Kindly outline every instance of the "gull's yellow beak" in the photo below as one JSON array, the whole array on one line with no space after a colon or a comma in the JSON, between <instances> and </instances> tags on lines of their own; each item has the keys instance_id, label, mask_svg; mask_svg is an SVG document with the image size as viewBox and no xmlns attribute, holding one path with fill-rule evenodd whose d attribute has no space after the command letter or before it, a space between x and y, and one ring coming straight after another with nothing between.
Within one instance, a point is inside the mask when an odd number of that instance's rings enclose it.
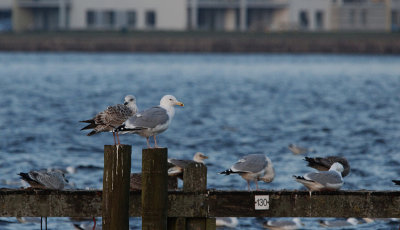
<instances>
[{"instance_id":1,"label":"gull's yellow beak","mask_svg":"<svg viewBox=\"0 0 400 230\"><path fill-rule=\"evenodd\" d=\"M183 103L178 101L177 103L176 101L176 105L178 105L182 107L185 105Z\"/></svg>"}]
</instances>

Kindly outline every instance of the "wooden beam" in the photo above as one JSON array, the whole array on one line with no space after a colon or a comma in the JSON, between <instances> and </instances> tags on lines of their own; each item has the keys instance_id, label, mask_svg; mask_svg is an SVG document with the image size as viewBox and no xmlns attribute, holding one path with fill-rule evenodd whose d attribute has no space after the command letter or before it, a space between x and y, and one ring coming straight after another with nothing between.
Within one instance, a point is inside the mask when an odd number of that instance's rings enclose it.
<instances>
[{"instance_id":1,"label":"wooden beam","mask_svg":"<svg viewBox=\"0 0 400 230\"><path fill-rule=\"evenodd\" d=\"M125 230L129 230L129 204L130 180L131 158L131 145L104 145L104 164L103 183L102 214L102 223L103 229L108 230L114 229Z\"/></svg>"},{"instance_id":2,"label":"wooden beam","mask_svg":"<svg viewBox=\"0 0 400 230\"><path fill-rule=\"evenodd\" d=\"M167 148L154 148L150 149L142 149L142 206L142 230L160 229L159 230L167 229L168 188L167 160L168 156L168 152Z\"/></svg>"},{"instance_id":3,"label":"wooden beam","mask_svg":"<svg viewBox=\"0 0 400 230\"><path fill-rule=\"evenodd\" d=\"M259 191L255 192L239 191L228 191L208 190L204 193L173 191L168 192L168 217L222 217L226 216L239 217L358 217L385 218L400 218L400 191L370 191L366 190L352 191L314 192L310 198L308 191ZM0 189L0 216L4 217L27 216L74 217L101 216L102 191L93 191L71 190L62 191L46 190L22 190ZM130 216L141 217L141 191L130 191ZM269 195L269 210L254 210L254 199L254 195Z\"/></svg>"}]
</instances>

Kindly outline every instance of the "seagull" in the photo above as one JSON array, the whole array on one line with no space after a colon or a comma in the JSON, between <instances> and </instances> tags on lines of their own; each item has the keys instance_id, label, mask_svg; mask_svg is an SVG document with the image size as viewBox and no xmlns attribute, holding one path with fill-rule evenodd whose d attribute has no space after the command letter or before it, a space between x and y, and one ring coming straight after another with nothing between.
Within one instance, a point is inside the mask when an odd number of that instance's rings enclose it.
<instances>
[{"instance_id":1,"label":"seagull","mask_svg":"<svg viewBox=\"0 0 400 230\"><path fill-rule=\"evenodd\" d=\"M258 181L262 180L267 183L269 183L273 181L275 175L273 166L271 161L268 157L263 154L250 154L245 156L232 165L230 169L229 169L219 173L222 174L228 175L232 173L238 173L242 178L246 180L248 185L248 189L250 192L250 181L254 181L256 185L256 190L258 190Z\"/></svg>"},{"instance_id":2,"label":"seagull","mask_svg":"<svg viewBox=\"0 0 400 230\"><path fill-rule=\"evenodd\" d=\"M32 188L47 189L62 190L64 187L68 182L68 181L65 177L64 173L60 170L56 169L51 170L47 170L43 169L45 170L39 170L37 171L33 170L27 173L22 172L17 175L20 175L22 180L26 181Z\"/></svg>"},{"instance_id":3,"label":"seagull","mask_svg":"<svg viewBox=\"0 0 400 230\"><path fill-rule=\"evenodd\" d=\"M356 218L349 218L345 220L333 220L329 221L325 220L320 220L320 225L324 227L333 227L337 228L349 226L354 226L360 223L359 222Z\"/></svg>"},{"instance_id":4,"label":"seagull","mask_svg":"<svg viewBox=\"0 0 400 230\"><path fill-rule=\"evenodd\" d=\"M138 113L131 117L127 120L120 126L116 130L124 134L127 133L132 133L137 134L146 138L148 148L151 148L149 141L149 137L153 136L155 144L155 148L159 148L158 147L156 139L156 135L163 132L167 130L174 116L175 112L174 106L177 105L184 107L183 103L178 101L174 96L170 95L166 95L162 97L159 107L157 106L147 109L142 112Z\"/></svg>"},{"instance_id":5,"label":"seagull","mask_svg":"<svg viewBox=\"0 0 400 230\"><path fill-rule=\"evenodd\" d=\"M107 109L95 115L92 119L81 121L79 122L90 123L80 130L94 129L86 135L90 136L102 132L113 132L115 146L117 144L115 138L115 133L116 133L118 144L120 144L118 133L118 131L114 132L114 129L121 125L130 117L136 114L138 110L136 103L136 97L128 94L124 99L124 104L119 104L112 106L107 107Z\"/></svg>"},{"instance_id":6,"label":"seagull","mask_svg":"<svg viewBox=\"0 0 400 230\"><path fill-rule=\"evenodd\" d=\"M236 228L239 222L237 217L217 217L216 220L216 227L221 227Z\"/></svg>"},{"instance_id":7,"label":"seagull","mask_svg":"<svg viewBox=\"0 0 400 230\"><path fill-rule=\"evenodd\" d=\"M183 179L183 172L184 168L188 166L190 163L195 162L204 164L204 159L208 159L208 157L202 153L200 152L198 152L194 154L193 160L172 159L168 159L168 162L173 165L173 166L168 169L168 175L171 176L176 176L181 179Z\"/></svg>"},{"instance_id":8,"label":"seagull","mask_svg":"<svg viewBox=\"0 0 400 230\"><path fill-rule=\"evenodd\" d=\"M299 218L294 218L291 220L269 220L263 224L264 228L266 228L272 230L294 230L302 227L303 225L300 220Z\"/></svg>"},{"instance_id":9,"label":"seagull","mask_svg":"<svg viewBox=\"0 0 400 230\"><path fill-rule=\"evenodd\" d=\"M310 198L312 191L335 190L340 189L344 182L342 176L341 171L342 173L344 169L341 163L336 162L330 167L329 171L315 172L308 173L303 176L293 176L297 182L301 183L309 189Z\"/></svg>"},{"instance_id":10,"label":"seagull","mask_svg":"<svg viewBox=\"0 0 400 230\"><path fill-rule=\"evenodd\" d=\"M400 180L393 180L391 181L395 183L393 184L400 185Z\"/></svg>"},{"instance_id":11,"label":"seagull","mask_svg":"<svg viewBox=\"0 0 400 230\"><path fill-rule=\"evenodd\" d=\"M336 162L339 162L344 167L344 171L342 173L342 177L344 177L348 175L350 171L350 166L346 158L335 156L329 156L324 158L322 157L315 157L313 158L307 157L306 156L304 160L308 162L308 166L316 169L320 171L328 171L332 164Z\"/></svg>"},{"instance_id":12,"label":"seagull","mask_svg":"<svg viewBox=\"0 0 400 230\"><path fill-rule=\"evenodd\" d=\"M298 146L294 144L289 144L288 147L291 152L296 155L300 154L304 154L309 152L313 152L314 151L311 147L310 149L308 148Z\"/></svg>"}]
</instances>

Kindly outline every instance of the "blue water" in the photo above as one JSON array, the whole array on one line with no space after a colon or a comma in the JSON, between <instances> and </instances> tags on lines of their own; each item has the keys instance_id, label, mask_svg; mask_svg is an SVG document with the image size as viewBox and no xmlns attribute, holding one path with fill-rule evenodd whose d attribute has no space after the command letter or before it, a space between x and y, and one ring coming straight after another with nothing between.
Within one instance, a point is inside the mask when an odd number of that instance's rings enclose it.
<instances>
[{"instance_id":1,"label":"blue water","mask_svg":"<svg viewBox=\"0 0 400 230\"><path fill-rule=\"evenodd\" d=\"M208 187L227 190L246 190L246 182L236 175L224 176L216 174L228 167L244 154L261 152L267 154L275 165L276 179L270 184L260 183L262 189L304 189L300 184L293 182L292 175L301 175L313 169L307 168L302 156L295 156L288 151L287 144L292 143L316 149L318 156L339 155L348 158L352 168L350 175L345 178L344 190L372 189L377 190L399 190L392 184L391 179L400 179L400 56L308 55L239 55L213 54L145 54L32 53L0 53L0 187L15 188L23 186L16 173L43 168L76 168L76 173L66 175L76 188L91 188L100 189L102 185L103 145L113 143L112 134L105 133L89 137L81 130L83 124L77 121L89 118L109 105L121 103L125 95L132 94L136 96L139 108L144 109L157 104L164 94L174 94L186 107L176 109L176 115L169 129L158 137L159 145L168 147L170 157L190 159L198 150L209 156L208 167ZM146 146L146 140L138 136L126 135L121 137L121 143L133 145L132 172L139 172L141 165L141 149ZM0 223L0 229L26 229L39 228L38 224L17 224L14 218L1 218L12 223ZM383 220L358 226L363 229L398 229L398 224L392 225ZM252 218L240 219L241 229L260 229L264 220ZM73 229L66 218L49 218L50 229ZM306 229L318 229L317 219L304 219ZM132 229L138 229L140 220L132 219Z\"/></svg>"}]
</instances>

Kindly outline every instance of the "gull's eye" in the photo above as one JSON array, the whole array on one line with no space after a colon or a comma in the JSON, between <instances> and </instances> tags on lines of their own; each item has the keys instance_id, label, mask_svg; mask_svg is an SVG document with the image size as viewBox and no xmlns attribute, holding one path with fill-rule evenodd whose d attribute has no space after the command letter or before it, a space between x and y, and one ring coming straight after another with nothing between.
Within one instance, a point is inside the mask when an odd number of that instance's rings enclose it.
<instances>
[{"instance_id":1,"label":"gull's eye","mask_svg":"<svg viewBox=\"0 0 400 230\"><path fill-rule=\"evenodd\" d=\"M130 101L134 101L134 99L130 99Z\"/></svg>"},{"instance_id":2,"label":"gull's eye","mask_svg":"<svg viewBox=\"0 0 400 230\"><path fill-rule=\"evenodd\" d=\"M171 97L169 100L172 101Z\"/></svg>"}]
</instances>

